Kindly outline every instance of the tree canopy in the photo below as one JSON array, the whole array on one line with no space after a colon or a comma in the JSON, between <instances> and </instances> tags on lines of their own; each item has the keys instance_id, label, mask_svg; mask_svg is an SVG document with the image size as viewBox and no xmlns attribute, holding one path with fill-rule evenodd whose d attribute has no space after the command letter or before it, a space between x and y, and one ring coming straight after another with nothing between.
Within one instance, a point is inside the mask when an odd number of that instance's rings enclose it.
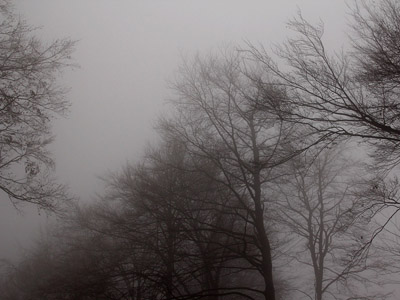
<instances>
[{"instance_id":1,"label":"tree canopy","mask_svg":"<svg viewBox=\"0 0 400 300\"><path fill-rule=\"evenodd\" d=\"M175 93L171 115L160 119L157 126L161 142L147 150L141 161L127 165L119 171L105 176L105 192L91 205L75 207L60 223L60 230L38 247L19 264L11 267L1 284L3 299L126 299L132 300L241 299L264 300L287 299L388 299L391 294L384 289L400 271L398 262L384 258L393 255L398 247L399 227L392 224L400 209L398 196L399 184L394 174L400 158L398 144L400 140L398 118L400 43L400 6L395 0L384 0L374 6L354 6L350 50L334 53L324 44L323 27L312 25L299 14L288 23L296 34L273 53L251 45L246 49L229 49L184 61L172 86ZM48 141L50 116L66 109L61 92L53 86L54 72L67 63L71 42L57 42L46 49L26 37L31 31L11 18L10 24L22 31L22 49L10 53L10 58L24 57L26 48L35 54L21 71L11 71L22 91L11 84L1 90L4 101L1 113L4 144L0 150L9 156L10 164L25 164L25 181L12 183L28 191L19 196L18 189L8 195L16 200L47 204L46 187L61 188L50 184L42 187L42 196L35 198L30 183L37 183L42 167L52 165L43 147ZM353 152L365 150L364 161L355 161Z\"/></svg>"},{"instance_id":2,"label":"tree canopy","mask_svg":"<svg viewBox=\"0 0 400 300\"><path fill-rule=\"evenodd\" d=\"M34 203L44 208L51 208L60 200L65 199L66 195L64 187L53 179L51 173L54 163L46 146L54 139L51 133L51 121L55 116L63 114L67 111L69 104L64 97L65 91L57 82L57 76L66 67L71 65L71 54L73 50L74 42L68 39L55 41L49 44L44 43L34 36L36 31L12 13L10 4L6 1L1 1L0 6L0 119L0 188L14 204L26 202Z\"/></svg>"}]
</instances>

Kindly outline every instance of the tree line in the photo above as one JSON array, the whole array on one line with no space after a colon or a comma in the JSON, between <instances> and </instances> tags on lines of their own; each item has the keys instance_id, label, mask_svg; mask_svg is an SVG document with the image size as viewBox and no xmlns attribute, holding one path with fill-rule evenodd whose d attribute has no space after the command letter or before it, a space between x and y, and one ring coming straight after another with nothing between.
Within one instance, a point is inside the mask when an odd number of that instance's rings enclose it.
<instances>
[{"instance_id":1,"label":"tree line","mask_svg":"<svg viewBox=\"0 0 400 300\"><path fill-rule=\"evenodd\" d=\"M400 6L396 1L384 0L377 4L371 2L352 8L351 49L337 53L326 48L323 39L323 26L310 24L299 14L288 23L297 35L271 52L251 44L239 49L227 49L183 61L171 87L175 92L171 115L160 119L156 125L161 141L149 149L137 164L128 164L119 171L104 176L105 191L94 204L71 206L48 236L44 236L19 264L6 266L0 294L2 299L183 299L319 299L387 299L392 296L384 286L393 282L398 273L397 252L399 232L395 217L400 208L396 172L399 156L397 148L400 138L398 99L400 92ZM11 199L39 203L35 198L19 198L8 192ZM36 178L36 164L27 171L27 179ZM67 44L59 61L65 58L71 44ZM5 141L1 154L14 144ZM29 165L29 159L20 161Z\"/></svg>"}]
</instances>

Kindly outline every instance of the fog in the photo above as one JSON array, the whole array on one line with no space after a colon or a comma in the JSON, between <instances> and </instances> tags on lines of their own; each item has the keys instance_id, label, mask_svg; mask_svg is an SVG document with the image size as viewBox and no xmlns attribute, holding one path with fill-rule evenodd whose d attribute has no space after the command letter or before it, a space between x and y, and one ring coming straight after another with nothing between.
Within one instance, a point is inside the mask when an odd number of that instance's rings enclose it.
<instances>
[{"instance_id":1,"label":"fog","mask_svg":"<svg viewBox=\"0 0 400 300\"><path fill-rule=\"evenodd\" d=\"M197 53L204 54L227 45L242 47L248 42L268 48L285 40L290 33L285 23L300 10L305 18L312 23L323 22L325 27L324 41L337 50L347 45L348 8L345 1L319 0L242 1L224 0L185 0L142 1L136 0L14 0L15 11L32 26L38 27L37 34L42 40L50 42L60 38L69 38L77 41L73 58L78 66L60 75L59 84L68 88L67 98L71 104L68 115L53 121L54 141L50 147L56 164L55 172L59 182L66 184L71 194L80 199L82 203L90 201L102 192L102 181L98 178L112 171L117 170L126 163L139 160L147 145L156 141L157 137L154 127L158 117L168 112L167 101L175 96L168 86L168 80L172 79L184 57L191 57ZM0 203L0 258L16 260L46 226L52 218L30 205L21 206L18 210L5 198Z\"/></svg>"},{"instance_id":2,"label":"fog","mask_svg":"<svg viewBox=\"0 0 400 300\"><path fill-rule=\"evenodd\" d=\"M206 53L228 45L243 47L247 41L267 47L284 40L289 33L285 23L301 9L303 15L313 22L324 21L327 42L336 45L345 45L346 34L347 8L344 2L327 0L297 1L205 1L124 1L95 0L91 1L17 0L14 3L16 12L31 25L38 28L37 35L44 41L50 42L60 38L69 38L78 41L73 57L78 67L72 70L65 70L58 82L69 89L67 97L71 103L70 111L66 117L55 120L53 129L56 139L51 148L56 164L56 175L59 181L68 185L71 193L83 201L88 201L101 192L102 184L98 177L118 169L128 161L139 159L146 146L157 138L153 128L158 116L167 110L166 100L173 96L167 81L173 77L183 57L190 57L198 53ZM5 199L1 202L0 257L16 259L20 252L19 247L27 247L47 222L47 214L38 215L38 208L27 205L17 210Z\"/></svg>"}]
</instances>

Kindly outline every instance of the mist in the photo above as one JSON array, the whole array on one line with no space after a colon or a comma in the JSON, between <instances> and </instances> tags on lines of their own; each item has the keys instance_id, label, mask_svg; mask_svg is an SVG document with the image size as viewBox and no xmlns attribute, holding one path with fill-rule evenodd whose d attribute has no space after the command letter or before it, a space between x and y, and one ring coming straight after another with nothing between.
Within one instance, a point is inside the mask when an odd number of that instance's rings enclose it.
<instances>
[{"instance_id":1,"label":"mist","mask_svg":"<svg viewBox=\"0 0 400 300\"><path fill-rule=\"evenodd\" d=\"M256 1L250 5L237 1L164 1L152 1L148 2L130 1L37 1L14 1L15 11L32 26L38 27L37 35L48 43L59 38L70 38L78 41L73 57L79 67L72 70L66 70L59 79L61 85L66 86L69 90L67 97L71 104L68 116L53 121L53 132L56 138L50 148L56 163L56 174L60 181L68 185L72 194L87 202L102 190L102 183L98 177L121 167L125 162L139 159L147 144L155 140L156 135L153 129L158 116L167 110L167 100L172 97L167 81L174 77L183 58L212 51L227 45L245 45L246 41L269 45L283 41L288 33L286 23L299 9L311 21L324 20L327 38L345 44L346 5L340 2L318 1ZM25 207L21 215L9 204L1 204L6 207L0 211L9 219L1 234L4 257L14 256L16 244L27 245L34 235L33 227L40 227L46 217L37 217L37 208ZM25 223L26 232L21 228L21 223ZM11 234L9 228L17 231Z\"/></svg>"},{"instance_id":2,"label":"mist","mask_svg":"<svg viewBox=\"0 0 400 300\"><path fill-rule=\"evenodd\" d=\"M303 17L313 24L324 22L324 43L338 52L349 47L348 29L349 19L348 5L343 1L316 0L298 1L293 0L269 1L187 1L171 0L167 1L83 0L64 1L58 0L16 0L12 2L16 13L30 25L39 28L34 32L45 44L60 38L68 38L77 42L72 57L76 67L65 69L58 78L59 85L68 88L66 98L71 104L67 114L52 121L52 129L55 139L49 147L55 162L55 173L58 182L66 185L71 196L82 204L93 203L105 190L105 185L101 178L112 172L120 171L128 163L140 162L148 147L159 142L159 137L154 128L159 118L168 115L171 109L169 100L176 97L169 84L176 78L183 60L213 52L226 47L246 48L248 44L262 45L269 51L276 45L284 41L294 33L288 29L287 22L300 11ZM17 261L56 218L31 204L15 208L5 196L0 203L0 259Z\"/></svg>"}]
</instances>

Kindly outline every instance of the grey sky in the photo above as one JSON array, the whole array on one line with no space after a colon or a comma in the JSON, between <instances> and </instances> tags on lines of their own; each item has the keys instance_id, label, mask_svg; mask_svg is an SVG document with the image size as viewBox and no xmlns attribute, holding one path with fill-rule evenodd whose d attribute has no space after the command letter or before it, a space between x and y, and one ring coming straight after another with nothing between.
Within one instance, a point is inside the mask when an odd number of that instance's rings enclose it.
<instances>
[{"instance_id":1,"label":"grey sky","mask_svg":"<svg viewBox=\"0 0 400 300\"><path fill-rule=\"evenodd\" d=\"M101 175L108 169L114 169L128 160L135 159L142 150L146 141L150 139L152 123L163 109L162 104L168 95L166 80L172 76L178 65L182 56L215 49L225 43L236 44L246 40L267 45L270 41L277 42L282 40L288 31L285 27L285 21L296 13L300 6L305 16L315 22L320 18L325 22L327 29L327 40L343 36L346 6L340 1L319 0L307 1L182 1L122 1L100 0L88 1L20 0L16 2L18 11L34 26L44 26L41 32L46 40L62 37L68 37L79 40L74 57L81 68L66 74L60 83L72 88L68 96L72 103L71 112L67 119L58 121L55 125L56 141L53 146L57 165L57 174L80 196L87 197L92 194L95 175Z\"/></svg>"},{"instance_id":2,"label":"grey sky","mask_svg":"<svg viewBox=\"0 0 400 300\"><path fill-rule=\"evenodd\" d=\"M115 170L128 161L138 160L146 143L154 140L153 123L165 108L164 101L171 93L167 88L166 80L172 77L183 55L191 56L197 52L204 53L225 44L242 44L246 40L269 47L270 43L282 41L289 33L285 23L300 7L304 16L312 22L324 20L327 43L337 46L345 43L346 15L347 9L344 1L321 0L240 1L226 0L161 0L157 1L121 0L14 0L16 11L33 26L42 26L39 35L45 42L64 37L79 40L74 57L80 68L73 71L66 71L59 83L70 88L68 96L72 104L69 116L54 123L55 143L51 146L57 166L56 173L60 181L69 185L71 192L85 200L101 190L97 176L105 174L109 170ZM27 207L23 215L18 214L9 203L0 203L0 257L14 257L19 244L26 245L37 232L40 224L45 224L45 218L37 216L36 208Z\"/></svg>"}]
</instances>

